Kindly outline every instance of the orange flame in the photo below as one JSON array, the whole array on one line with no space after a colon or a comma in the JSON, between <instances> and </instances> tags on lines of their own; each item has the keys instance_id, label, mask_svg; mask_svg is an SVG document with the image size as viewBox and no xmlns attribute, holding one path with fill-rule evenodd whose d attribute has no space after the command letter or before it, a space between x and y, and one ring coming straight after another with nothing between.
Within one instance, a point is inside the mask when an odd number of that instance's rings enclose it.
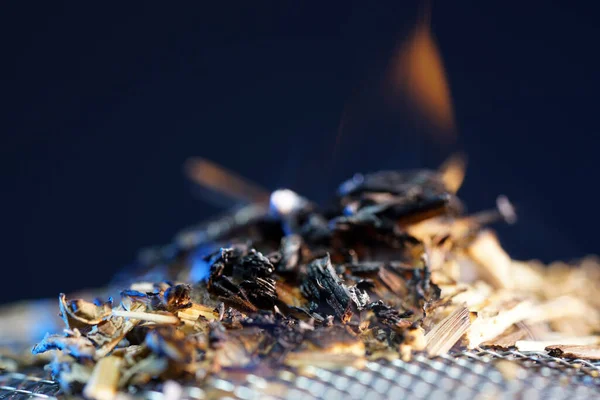
<instances>
[{"instance_id":1,"label":"orange flame","mask_svg":"<svg viewBox=\"0 0 600 400\"><path fill-rule=\"evenodd\" d=\"M455 123L450 91L441 56L431 31L428 16L420 22L411 36L400 48L399 52L392 65L392 81L395 87L403 92L417 112L429 122L435 130L439 132L443 137L454 139L455 133Z\"/></svg>"},{"instance_id":2,"label":"orange flame","mask_svg":"<svg viewBox=\"0 0 600 400\"><path fill-rule=\"evenodd\" d=\"M463 183L466 171L467 160L465 155L461 153L458 153L451 156L440 166L439 170L441 174L442 180L446 186L447 189L452 193L456 193Z\"/></svg>"},{"instance_id":3,"label":"orange flame","mask_svg":"<svg viewBox=\"0 0 600 400\"><path fill-rule=\"evenodd\" d=\"M267 190L212 162L201 158L193 158L186 161L185 169L186 174L190 180L201 186L215 191L236 200L247 202L258 202L268 200L270 194Z\"/></svg>"}]
</instances>

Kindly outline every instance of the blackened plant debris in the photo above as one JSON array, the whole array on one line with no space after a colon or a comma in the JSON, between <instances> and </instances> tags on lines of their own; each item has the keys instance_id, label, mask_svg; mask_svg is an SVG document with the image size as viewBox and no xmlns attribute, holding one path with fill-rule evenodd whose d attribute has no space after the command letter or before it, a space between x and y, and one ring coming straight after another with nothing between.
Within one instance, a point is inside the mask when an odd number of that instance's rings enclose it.
<instances>
[{"instance_id":1,"label":"blackened plant debris","mask_svg":"<svg viewBox=\"0 0 600 400\"><path fill-rule=\"evenodd\" d=\"M278 190L266 199L179 234L174 243L161 249L157 257L145 257L143 273L126 278L119 303L59 298L59 309L66 328L62 334L49 335L32 349L35 354L57 349L51 369L65 391L80 392L85 383L87 396L102 391L114 392L128 385L167 379L186 379L201 382L213 374L226 370L250 372L316 366L326 368L361 367L366 359L385 358L409 360L414 351L438 356L454 348L503 343L503 334L519 327L533 325L542 342L546 333L558 345L570 343L596 345L600 342L593 334L600 331L600 302L594 302L600 271L597 262L587 262L584 274L564 266L542 270L538 265L511 260L485 225L512 210L505 198L495 211L462 217L463 207L455 194L464 176L464 163L454 163L439 171L389 171L358 175L340 185L335 202L325 210L287 189ZM560 343L560 336L581 328L586 340Z\"/></svg>"},{"instance_id":2,"label":"blackened plant debris","mask_svg":"<svg viewBox=\"0 0 600 400\"><path fill-rule=\"evenodd\" d=\"M413 311L401 311L386 305L382 300L369 304L367 308L372 311L376 318L378 323L396 330L401 330L411 325L412 323L408 318L413 315Z\"/></svg>"},{"instance_id":3,"label":"blackened plant debris","mask_svg":"<svg viewBox=\"0 0 600 400\"><path fill-rule=\"evenodd\" d=\"M229 248L224 248L212 257L212 263L207 287L210 292L218 296L227 302L243 308L247 311L254 311L271 308L275 305L277 298L275 286L276 282L269 277L275 269L270 259L259 252L244 245L239 245Z\"/></svg>"},{"instance_id":4,"label":"blackened plant debris","mask_svg":"<svg viewBox=\"0 0 600 400\"><path fill-rule=\"evenodd\" d=\"M282 273L289 272L293 272L300 264L302 257L301 253L303 241L302 236L295 234L291 234L281 239L281 245L279 250L274 254L278 261L277 264L277 270Z\"/></svg>"},{"instance_id":5,"label":"blackened plant debris","mask_svg":"<svg viewBox=\"0 0 600 400\"><path fill-rule=\"evenodd\" d=\"M311 301L311 308L316 311L327 305L338 318L343 318L349 310L350 298L345 287L338 276L331 264L329 255L315 260L307 265L307 274L301 286L301 289L304 296Z\"/></svg>"},{"instance_id":6,"label":"blackened plant debris","mask_svg":"<svg viewBox=\"0 0 600 400\"><path fill-rule=\"evenodd\" d=\"M342 198L347 197L355 197L360 198L361 195L372 193L387 193L392 195L409 196L413 196L418 194L429 193L443 194L448 192L440 174L435 171L423 170L415 170L413 171L382 171L370 174L356 174L350 179L342 183L338 189L338 193Z\"/></svg>"}]
</instances>

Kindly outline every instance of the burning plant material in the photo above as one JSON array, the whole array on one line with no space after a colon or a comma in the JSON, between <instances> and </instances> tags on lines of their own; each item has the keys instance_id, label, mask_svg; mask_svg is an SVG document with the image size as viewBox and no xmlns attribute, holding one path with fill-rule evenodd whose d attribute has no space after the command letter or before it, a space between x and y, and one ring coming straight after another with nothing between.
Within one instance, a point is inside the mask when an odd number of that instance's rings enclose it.
<instances>
[{"instance_id":1,"label":"burning plant material","mask_svg":"<svg viewBox=\"0 0 600 400\"><path fill-rule=\"evenodd\" d=\"M552 346L548 346L546 349L550 355L558 357L570 358L577 359L596 360L600 360L600 346L596 345L554 345Z\"/></svg>"},{"instance_id":2,"label":"burning plant material","mask_svg":"<svg viewBox=\"0 0 600 400\"><path fill-rule=\"evenodd\" d=\"M414 352L436 357L457 349L487 346L494 348L548 347L552 354L585 358L597 357L597 339L592 334L600 329L599 302L591 295L600 279L600 267L591 260L584 260L587 281L578 269L562 265L548 267L512 260L486 225L498 221L514 222L515 211L505 197L500 197L496 209L466 216L456 193L464 177L464 162L454 158L439 171L387 171L371 174L358 174L340 185L335 203L325 210L288 189L276 190L269 198L254 188L249 198L258 200L224 217L182 232L172 245L146 253L139 269L121 281L120 301L91 301L59 295L59 310L65 326L64 332L48 335L32 349L34 354L53 353L48 367L65 391L81 392L90 399L112 398L121 388L174 380L201 383L223 371L268 375L276 371L312 367L335 369L350 366L361 367L366 361L381 358L410 360ZM208 164L192 164L195 180L216 186L212 177L226 173ZM252 186L236 177L236 187ZM211 175L205 180L202 174L208 165ZM579 330L579 337L573 338L573 330Z\"/></svg>"}]
</instances>

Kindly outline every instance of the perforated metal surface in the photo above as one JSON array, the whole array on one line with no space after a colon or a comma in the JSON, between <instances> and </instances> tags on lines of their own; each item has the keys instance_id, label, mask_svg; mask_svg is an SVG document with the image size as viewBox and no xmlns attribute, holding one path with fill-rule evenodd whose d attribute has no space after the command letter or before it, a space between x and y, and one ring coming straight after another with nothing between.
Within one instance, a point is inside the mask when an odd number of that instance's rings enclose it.
<instances>
[{"instance_id":1,"label":"perforated metal surface","mask_svg":"<svg viewBox=\"0 0 600 400\"><path fill-rule=\"evenodd\" d=\"M59 386L53 381L40 376L47 375L41 370L25 374L23 373L0 373L0 399L28 399L32 398L47 399L55 399L59 392Z\"/></svg>"},{"instance_id":2,"label":"perforated metal surface","mask_svg":"<svg viewBox=\"0 0 600 400\"><path fill-rule=\"evenodd\" d=\"M586 399L600 397L600 363L581 360L566 360L539 353L522 353L517 351L497 352L482 349L475 351L465 352L429 359L419 354L410 362L404 362L400 360L369 362L361 369L349 367L336 371L310 367L298 374L290 371L281 371L274 377L264 378L250 373L241 380L236 376L237 384L225 373L212 379L201 387L183 387L182 398L199 399L214 398L265 399L347 398L352 399L418 398L453 399L475 398L506 399L518 398L569 399ZM33 371L29 374L7 373L0 375L0 399L60 398L59 386L51 380L42 378L44 371ZM127 395L135 398L166 399L163 391L146 389L136 391L132 389Z\"/></svg>"}]
</instances>

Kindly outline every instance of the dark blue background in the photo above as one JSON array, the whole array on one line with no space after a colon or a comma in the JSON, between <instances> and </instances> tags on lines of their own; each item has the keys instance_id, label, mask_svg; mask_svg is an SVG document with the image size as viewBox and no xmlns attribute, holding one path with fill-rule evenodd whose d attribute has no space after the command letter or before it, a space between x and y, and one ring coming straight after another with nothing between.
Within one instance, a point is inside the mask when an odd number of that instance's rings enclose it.
<instances>
[{"instance_id":1,"label":"dark blue background","mask_svg":"<svg viewBox=\"0 0 600 400\"><path fill-rule=\"evenodd\" d=\"M289 186L320 202L326 200L336 184L356 171L427 166L434 167L452 150L465 149L470 161L466 184L461 193L472 211L492 207L497 194L506 193L519 208L520 222L514 227L500 228L502 241L516 258L568 259L597 251L598 207L598 96L600 85L597 45L600 29L592 9L571 2L437 1L433 7L433 28L443 56L453 96L459 130L458 144L441 146L432 141L421 125L381 99L382 77L394 50L418 20L418 3L406 1L374 2L232 2L218 9L206 2L148 4L119 2L88 5L17 1L0 6L2 99L1 120L2 289L0 301L46 296L104 283L119 269L132 260L140 247L168 242L176 231L219 210L193 197L181 171L187 156L204 155L269 188ZM331 157L343 109L348 116L334 161Z\"/></svg>"}]
</instances>

